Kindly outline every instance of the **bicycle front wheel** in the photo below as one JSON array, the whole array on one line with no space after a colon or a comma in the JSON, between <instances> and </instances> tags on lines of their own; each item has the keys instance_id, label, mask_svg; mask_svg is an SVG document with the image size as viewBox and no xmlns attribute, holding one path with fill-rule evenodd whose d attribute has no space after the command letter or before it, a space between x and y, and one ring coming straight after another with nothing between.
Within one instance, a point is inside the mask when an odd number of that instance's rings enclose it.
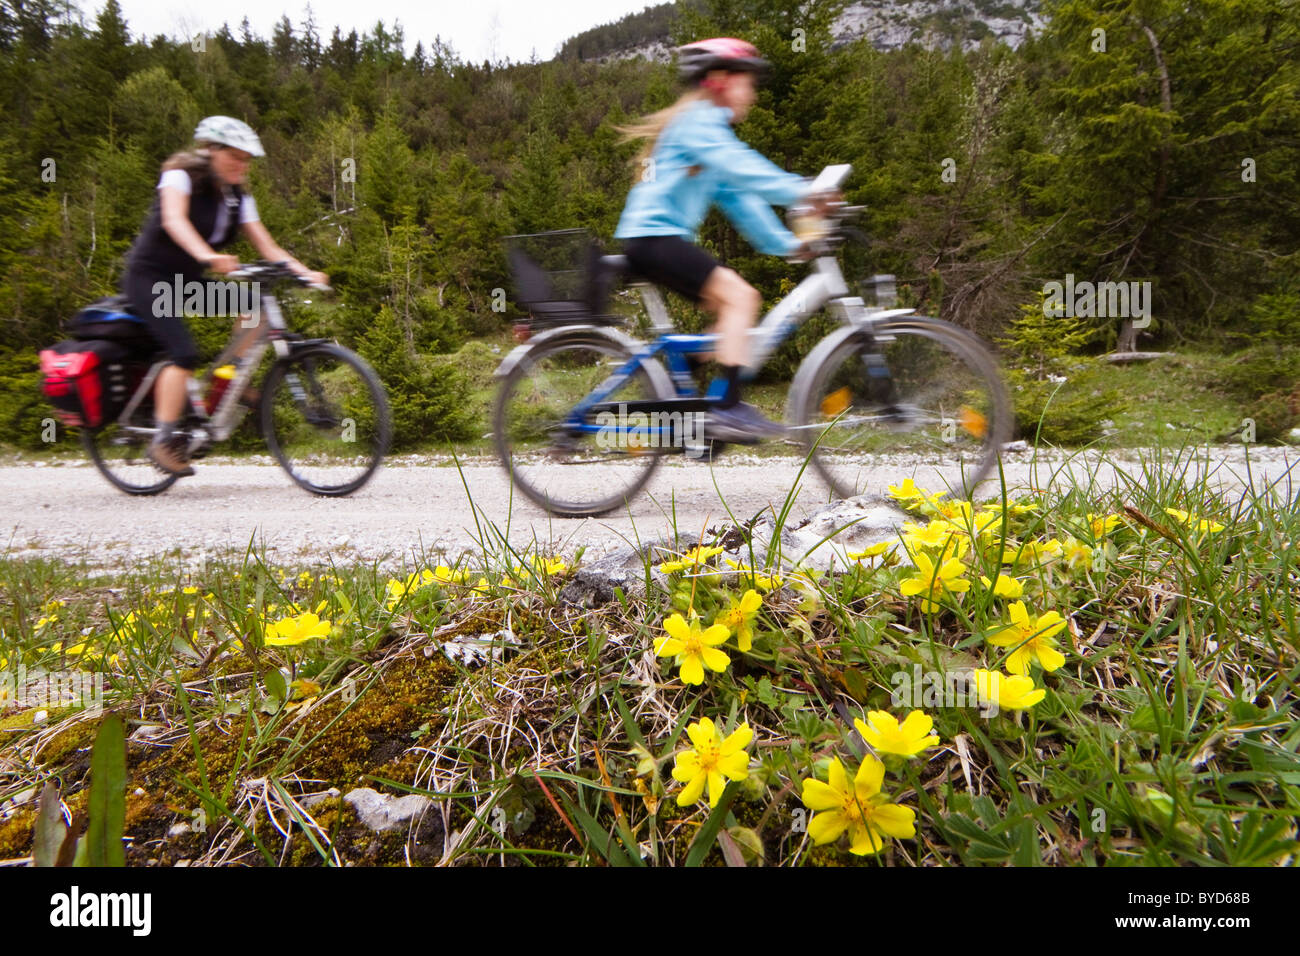
<instances>
[{"instance_id":1,"label":"bicycle front wheel","mask_svg":"<svg viewBox=\"0 0 1300 956\"><path fill-rule=\"evenodd\" d=\"M576 330L533 347L506 376L499 389L494 410L493 434L498 453L516 488L529 499L556 516L596 516L621 507L645 485L660 462L660 445L645 432L628 431L623 420L604 430L594 429L600 414L589 414L577 428L572 420L572 410L629 360L632 353L611 338L584 330ZM669 398L666 385L661 388L643 365L639 365L602 404L610 408L622 403Z\"/></svg>"},{"instance_id":2,"label":"bicycle front wheel","mask_svg":"<svg viewBox=\"0 0 1300 956\"><path fill-rule=\"evenodd\" d=\"M339 497L358 490L371 478L387 453L391 437L391 415L383 386L370 366L354 352L331 343L303 347L273 365L264 384L261 405L263 431L272 454L298 485L313 494Z\"/></svg>"},{"instance_id":3,"label":"bicycle front wheel","mask_svg":"<svg viewBox=\"0 0 1300 956\"><path fill-rule=\"evenodd\" d=\"M825 354L797 386L792 417L814 468L840 498L880 491L905 476L933 491L946 491L955 497L968 498L995 467L1001 447L1012 432L1011 402L992 355L976 336L949 323L928 317L908 316L882 322L870 334L849 330L833 333Z\"/></svg>"}]
</instances>

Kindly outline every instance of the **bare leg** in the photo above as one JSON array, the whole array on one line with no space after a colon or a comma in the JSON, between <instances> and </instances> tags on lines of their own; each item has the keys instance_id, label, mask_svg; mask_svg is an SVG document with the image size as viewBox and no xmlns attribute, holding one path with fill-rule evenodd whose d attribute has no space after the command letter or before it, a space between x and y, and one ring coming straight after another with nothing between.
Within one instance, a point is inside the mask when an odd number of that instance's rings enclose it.
<instances>
[{"instance_id":1,"label":"bare leg","mask_svg":"<svg viewBox=\"0 0 1300 956\"><path fill-rule=\"evenodd\" d=\"M175 423L180 417L186 401L190 371L175 365L168 365L162 369L158 376L155 387L155 409L157 421Z\"/></svg>"},{"instance_id":2,"label":"bare leg","mask_svg":"<svg viewBox=\"0 0 1300 956\"><path fill-rule=\"evenodd\" d=\"M740 367L747 364L749 356L748 330L753 327L761 307L761 295L733 270L719 266L712 271L701 290L702 305L717 316L717 328L721 336L716 356L720 365Z\"/></svg>"}]
</instances>

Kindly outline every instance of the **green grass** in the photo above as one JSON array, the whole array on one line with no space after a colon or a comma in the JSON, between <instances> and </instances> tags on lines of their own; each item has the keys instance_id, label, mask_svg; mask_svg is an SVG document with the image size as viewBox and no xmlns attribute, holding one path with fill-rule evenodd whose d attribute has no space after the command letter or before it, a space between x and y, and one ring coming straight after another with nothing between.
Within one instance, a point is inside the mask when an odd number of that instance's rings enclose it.
<instances>
[{"instance_id":1,"label":"green grass","mask_svg":"<svg viewBox=\"0 0 1300 956\"><path fill-rule=\"evenodd\" d=\"M83 564L0 559L0 655L15 669L101 673L105 707L127 721L128 742L127 861L309 865L353 863L617 864L922 865L1276 865L1296 862L1300 783L1300 726L1294 719L1300 658L1300 509L1290 486L1222 498L1193 474L1186 450L1129 469L1114 492L1092 482L1033 495L1015 491L969 513L941 496L911 503L919 529L893 541L894 551L825 575L789 566L791 555L763 554L734 527L724 542L753 572L733 570L714 554L665 574L655 568L675 555L646 556L643 595L588 609L561 602L576 557L549 567L481 516L474 549L449 569L422 555L393 577L376 566L271 568L254 551L190 575L161 560L129 572L92 576ZM888 837L877 855L853 855L846 838L815 844L832 812L804 806L805 780L827 780L833 760L853 773L868 752L853 723L880 709L900 719L915 708L930 716L938 743L907 759L882 750L884 799L915 812L915 835ZM57 777L71 811L85 806L89 748L100 716L74 706L0 706L0 801ZM1048 674L1035 662L1028 676L1043 698L1026 709L992 711L959 677L973 668L1006 669L1016 648L988 640L1012 621L1011 602L980 582L1001 573L1019 581L1030 617L1058 612L1067 626L1051 639L1065 662ZM713 625L751 589L761 596L745 652L734 620L724 645L726 667L689 686L672 658L654 654L675 613ZM706 716L727 736L744 723L753 733L743 774L711 807L706 797L679 807L683 785L671 774ZM434 806L413 830L373 835L327 789L425 794ZM964 591L939 589L926 609L920 558L962 543ZM0 861L30 855L35 806L0 821ZM314 610L329 623L322 638L276 647L273 622ZM679 528L679 551L715 543ZM892 699L916 675L918 699ZM163 839L176 822L196 824L185 836ZM1088 516L1115 515L1108 529Z\"/></svg>"}]
</instances>

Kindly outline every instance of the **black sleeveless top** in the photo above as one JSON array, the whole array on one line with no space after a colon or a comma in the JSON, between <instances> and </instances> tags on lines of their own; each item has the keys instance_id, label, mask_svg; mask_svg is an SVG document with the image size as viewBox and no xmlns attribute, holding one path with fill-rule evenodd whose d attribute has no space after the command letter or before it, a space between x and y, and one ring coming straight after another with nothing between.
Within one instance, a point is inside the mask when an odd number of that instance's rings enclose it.
<instances>
[{"instance_id":1,"label":"black sleeveless top","mask_svg":"<svg viewBox=\"0 0 1300 956\"><path fill-rule=\"evenodd\" d=\"M190 279L200 279L206 267L178 245L164 229L161 222L161 193L156 189L153 204L140 233L128 254L126 272L170 277L179 273ZM240 231L240 209L243 193L238 185L231 185L229 197L225 195L212 176L202 176L188 170L193 188L189 197L188 218L200 235L216 250L234 242ZM227 224L224 233L215 240L209 238L216 223L219 210L224 202L227 210Z\"/></svg>"}]
</instances>

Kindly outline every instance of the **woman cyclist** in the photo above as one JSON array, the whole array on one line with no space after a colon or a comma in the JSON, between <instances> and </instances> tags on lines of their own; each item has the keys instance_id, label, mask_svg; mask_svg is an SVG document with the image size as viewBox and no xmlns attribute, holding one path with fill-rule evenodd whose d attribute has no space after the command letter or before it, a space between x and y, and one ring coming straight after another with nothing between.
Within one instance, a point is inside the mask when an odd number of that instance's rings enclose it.
<instances>
[{"instance_id":1,"label":"woman cyclist","mask_svg":"<svg viewBox=\"0 0 1300 956\"><path fill-rule=\"evenodd\" d=\"M257 134L243 121L224 116L208 116L197 125L191 150L175 154L164 162L155 200L142 231L129 252L121 287L133 311L144 320L172 363L159 374L155 391L156 434L149 448L150 459L163 470L176 475L192 475L185 438L174 433L186 403L190 378L199 361L196 346L181 316L172 314L173 294L156 292L155 285L200 282L205 269L223 275L239 267L237 257L216 251L236 240L242 231L263 259L287 262L292 271L323 285L329 283L325 273L312 272L280 248L260 221L253 198L243 190L251 158L266 155Z\"/></svg>"},{"instance_id":2,"label":"woman cyclist","mask_svg":"<svg viewBox=\"0 0 1300 956\"><path fill-rule=\"evenodd\" d=\"M743 119L756 99L756 74L768 66L751 44L734 38L714 38L678 48L679 75L691 87L673 105L622 131L630 138L648 141L639 159L642 176L630 192L616 231L631 269L643 277L682 294L716 316L720 340L715 356L726 376L728 390L709 415L705 434L712 439L746 442L782 434L785 430L748 404L740 402L740 376L749 359L748 333L759 313L762 296L743 279L694 243L696 231L712 204L717 204L754 247L767 254L806 258L809 251L780 221L770 207L807 201L819 215L837 195L811 196L810 181L780 169L739 140L730 127Z\"/></svg>"}]
</instances>

